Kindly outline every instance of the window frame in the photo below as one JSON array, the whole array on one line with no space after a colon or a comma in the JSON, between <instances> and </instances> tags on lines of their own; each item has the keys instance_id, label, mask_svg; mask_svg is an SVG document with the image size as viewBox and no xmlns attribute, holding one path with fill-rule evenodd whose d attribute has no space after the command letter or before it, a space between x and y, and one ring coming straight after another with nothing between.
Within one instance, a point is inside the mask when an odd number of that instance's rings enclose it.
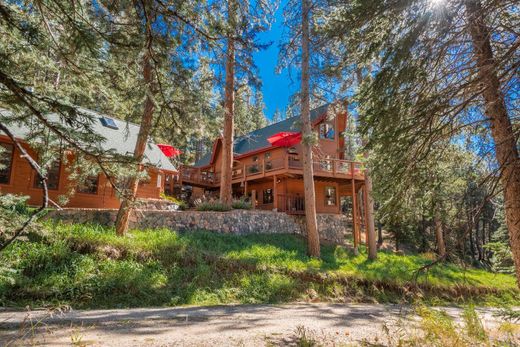
<instances>
[{"instance_id":1,"label":"window frame","mask_svg":"<svg viewBox=\"0 0 520 347\"><path fill-rule=\"evenodd\" d=\"M48 184L48 180L47 183L47 187L49 191L59 191L60 187L61 180L62 166L62 161L63 160L59 159L55 161L58 162L58 168L57 177L56 188L50 188ZM39 186L39 182L40 183L38 174L34 169L33 171L33 182L32 189L35 189L39 190L43 189L43 186ZM47 174L49 173L48 171Z\"/></svg>"},{"instance_id":2,"label":"window frame","mask_svg":"<svg viewBox=\"0 0 520 347\"><path fill-rule=\"evenodd\" d=\"M76 193L80 194L91 195L89 196L98 195L99 193L99 189L100 175L98 174L99 175L95 175L96 179L95 188L95 192L92 192L80 191L80 187L79 184L76 188ZM87 179L90 177L94 177L94 175L87 177Z\"/></svg>"},{"instance_id":3,"label":"window frame","mask_svg":"<svg viewBox=\"0 0 520 347\"><path fill-rule=\"evenodd\" d=\"M336 139L336 132L335 125L333 121L326 121L319 124L319 130L318 128L319 138L320 140L324 140L335 141ZM331 127L333 131L333 136L332 138L328 137L327 136L327 126ZM324 132L322 132L322 127L325 127Z\"/></svg>"},{"instance_id":4,"label":"window frame","mask_svg":"<svg viewBox=\"0 0 520 347\"><path fill-rule=\"evenodd\" d=\"M13 143L5 142L1 141L3 142L0 142L0 146L6 145L11 147L11 156L9 161L9 165L7 175L7 182L5 183L0 182L0 185L11 185L12 183L12 176L14 165L14 156L16 148L14 144Z\"/></svg>"},{"instance_id":5,"label":"window frame","mask_svg":"<svg viewBox=\"0 0 520 347\"><path fill-rule=\"evenodd\" d=\"M334 186L325 186L324 189L324 195L325 201L324 199L325 205L326 206L337 206L337 188ZM329 188L330 189L332 189L334 193L333 195L328 195ZM331 198L333 202L331 205Z\"/></svg>"},{"instance_id":6,"label":"window frame","mask_svg":"<svg viewBox=\"0 0 520 347\"><path fill-rule=\"evenodd\" d=\"M262 204L273 204L274 202L274 189L272 188L267 188L262 191ZM270 199L266 201L266 196L270 196ZM265 193L269 191L271 193L267 194Z\"/></svg>"}]
</instances>

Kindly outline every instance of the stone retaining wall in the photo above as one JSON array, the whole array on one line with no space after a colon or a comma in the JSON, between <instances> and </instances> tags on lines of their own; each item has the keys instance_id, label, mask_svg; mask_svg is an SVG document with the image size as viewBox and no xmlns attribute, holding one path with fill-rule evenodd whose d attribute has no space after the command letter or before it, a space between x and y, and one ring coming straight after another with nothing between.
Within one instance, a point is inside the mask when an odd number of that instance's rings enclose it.
<instances>
[{"instance_id":1,"label":"stone retaining wall","mask_svg":"<svg viewBox=\"0 0 520 347\"><path fill-rule=\"evenodd\" d=\"M306 235L305 216L295 216L277 212L257 210L235 210L227 212L195 211L164 211L136 210L132 216L130 222L130 228L138 229L157 228L167 228L180 231L203 230L225 233L242 234L262 233L266 234L275 233L295 234ZM47 217L69 223L94 223L113 227L118 210L74 209L64 209L59 211L54 211ZM318 214L317 219L321 240L325 242L340 244L344 243L346 234L351 232L351 222L345 215L331 214Z\"/></svg>"}]
</instances>

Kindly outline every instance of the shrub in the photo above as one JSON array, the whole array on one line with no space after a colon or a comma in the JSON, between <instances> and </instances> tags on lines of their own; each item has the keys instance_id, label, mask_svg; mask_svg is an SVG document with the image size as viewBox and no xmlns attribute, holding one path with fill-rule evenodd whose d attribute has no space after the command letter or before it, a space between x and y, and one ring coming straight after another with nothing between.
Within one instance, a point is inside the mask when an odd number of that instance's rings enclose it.
<instances>
[{"instance_id":1,"label":"shrub","mask_svg":"<svg viewBox=\"0 0 520 347\"><path fill-rule=\"evenodd\" d=\"M188 203L184 201L171 196L169 196L163 193L160 194L161 198L162 198L177 205L180 211L181 210L187 210L189 207Z\"/></svg>"},{"instance_id":2,"label":"shrub","mask_svg":"<svg viewBox=\"0 0 520 347\"><path fill-rule=\"evenodd\" d=\"M241 199L239 200L234 200L232 204L232 208L235 209L241 209L248 210L252 208L251 203L245 200L246 199Z\"/></svg>"},{"instance_id":3,"label":"shrub","mask_svg":"<svg viewBox=\"0 0 520 347\"><path fill-rule=\"evenodd\" d=\"M231 208L224 204L220 202L212 201L208 202L203 202L197 205L196 209L198 210L196 211L217 211L222 212L229 211L232 209Z\"/></svg>"}]
</instances>

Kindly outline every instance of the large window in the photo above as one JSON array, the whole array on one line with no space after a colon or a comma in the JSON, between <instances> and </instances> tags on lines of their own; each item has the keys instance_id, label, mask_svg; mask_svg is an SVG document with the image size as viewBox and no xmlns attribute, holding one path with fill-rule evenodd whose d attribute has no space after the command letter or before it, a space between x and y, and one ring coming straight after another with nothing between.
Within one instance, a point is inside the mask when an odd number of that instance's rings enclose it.
<instances>
[{"instance_id":1,"label":"large window","mask_svg":"<svg viewBox=\"0 0 520 347\"><path fill-rule=\"evenodd\" d=\"M0 143L0 184L9 184L10 182L11 171L12 167L13 155L14 148L12 144Z\"/></svg>"},{"instance_id":2,"label":"large window","mask_svg":"<svg viewBox=\"0 0 520 347\"><path fill-rule=\"evenodd\" d=\"M326 186L325 189L325 205L328 206L335 206L337 202L336 201L336 188L332 186Z\"/></svg>"},{"instance_id":3,"label":"large window","mask_svg":"<svg viewBox=\"0 0 520 347\"><path fill-rule=\"evenodd\" d=\"M89 176L84 179L82 183L78 185L77 190L77 192L87 194L97 194L98 190L99 175L95 175L93 176Z\"/></svg>"},{"instance_id":4,"label":"large window","mask_svg":"<svg viewBox=\"0 0 520 347\"><path fill-rule=\"evenodd\" d=\"M49 190L58 190L59 186L59 182L61 162L59 160L55 160L48 169L47 172L47 186ZM43 188L43 187L40 180L38 175L35 172L34 187L35 188L39 188L39 189Z\"/></svg>"},{"instance_id":5,"label":"large window","mask_svg":"<svg viewBox=\"0 0 520 347\"><path fill-rule=\"evenodd\" d=\"M263 192L263 204L269 204L273 203L273 189L269 188L270 189L265 189Z\"/></svg>"},{"instance_id":6,"label":"large window","mask_svg":"<svg viewBox=\"0 0 520 347\"><path fill-rule=\"evenodd\" d=\"M334 140L335 138L335 133L334 126L333 124L329 122L324 122L326 123L321 123L319 127L319 135L320 139L325 139Z\"/></svg>"}]
</instances>

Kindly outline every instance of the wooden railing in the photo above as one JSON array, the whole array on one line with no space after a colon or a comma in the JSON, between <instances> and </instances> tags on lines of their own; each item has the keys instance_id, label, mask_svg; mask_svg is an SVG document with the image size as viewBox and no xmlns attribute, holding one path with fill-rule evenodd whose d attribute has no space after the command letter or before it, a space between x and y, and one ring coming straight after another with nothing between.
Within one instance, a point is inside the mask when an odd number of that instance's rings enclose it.
<instances>
[{"instance_id":1,"label":"wooden railing","mask_svg":"<svg viewBox=\"0 0 520 347\"><path fill-rule=\"evenodd\" d=\"M278 211L287 213L288 214L305 214L305 202L303 196L279 194L278 193L277 200Z\"/></svg>"},{"instance_id":2,"label":"wooden railing","mask_svg":"<svg viewBox=\"0 0 520 347\"><path fill-rule=\"evenodd\" d=\"M232 173L232 180L244 180L248 177L261 176L271 173L277 174L281 171L286 170L295 170L299 171L303 169L303 161L300 155L286 153L283 157L260 160L250 164L234 165ZM343 160L326 158L328 159L315 159L313 166L315 176L322 176L342 178L352 178L350 177L362 178L364 169L362 163ZM187 166L181 168L181 176L182 181L188 183L213 185L214 186L220 184L220 173Z\"/></svg>"}]
</instances>

